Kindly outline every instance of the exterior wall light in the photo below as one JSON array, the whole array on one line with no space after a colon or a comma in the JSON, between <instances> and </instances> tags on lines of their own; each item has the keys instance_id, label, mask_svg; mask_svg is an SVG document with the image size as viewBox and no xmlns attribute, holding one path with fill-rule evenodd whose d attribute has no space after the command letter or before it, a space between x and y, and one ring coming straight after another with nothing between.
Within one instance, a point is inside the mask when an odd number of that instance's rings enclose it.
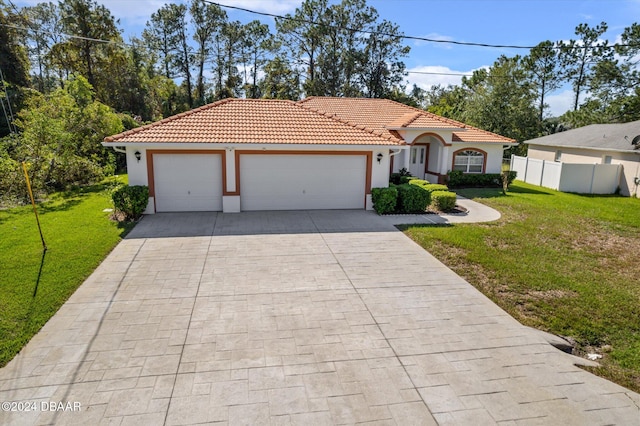
<instances>
[{"instance_id":1,"label":"exterior wall light","mask_svg":"<svg viewBox=\"0 0 640 426\"><path fill-rule=\"evenodd\" d=\"M382 158L383 160L383 155L382 153L378 153L376 157L378 163L381 163Z\"/></svg>"},{"instance_id":2,"label":"exterior wall light","mask_svg":"<svg viewBox=\"0 0 640 426\"><path fill-rule=\"evenodd\" d=\"M141 153L138 151L137 150L134 154L137 161L139 163L141 159Z\"/></svg>"}]
</instances>

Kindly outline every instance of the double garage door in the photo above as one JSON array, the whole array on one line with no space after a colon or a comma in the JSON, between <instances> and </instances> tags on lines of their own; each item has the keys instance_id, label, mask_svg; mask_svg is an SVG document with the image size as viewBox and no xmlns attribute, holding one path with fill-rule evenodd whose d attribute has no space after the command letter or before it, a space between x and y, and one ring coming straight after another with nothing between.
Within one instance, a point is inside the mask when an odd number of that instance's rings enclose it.
<instances>
[{"instance_id":1,"label":"double garage door","mask_svg":"<svg viewBox=\"0 0 640 426\"><path fill-rule=\"evenodd\" d=\"M325 155L293 154L241 154L239 162L239 177L240 205L242 211L317 209L364 209L367 168L367 157L363 155L342 155L338 153ZM221 154L153 154L153 159L156 212L189 211L222 211L223 173Z\"/></svg>"}]
</instances>

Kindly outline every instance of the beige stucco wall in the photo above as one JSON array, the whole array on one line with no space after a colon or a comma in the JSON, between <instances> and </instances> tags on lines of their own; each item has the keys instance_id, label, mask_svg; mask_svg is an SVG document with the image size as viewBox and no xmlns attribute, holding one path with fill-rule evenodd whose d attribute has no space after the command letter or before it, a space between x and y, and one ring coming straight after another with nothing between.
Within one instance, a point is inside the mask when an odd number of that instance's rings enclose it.
<instances>
[{"instance_id":1,"label":"beige stucco wall","mask_svg":"<svg viewBox=\"0 0 640 426\"><path fill-rule=\"evenodd\" d=\"M561 151L561 156L560 161L567 163L603 164L605 156L611 156L611 164L621 164L623 168L620 184L620 194L627 196L638 196L638 186L634 183L634 179L640 176L640 151L621 152L575 148L561 148L533 145L529 145L528 152L528 157L543 160L554 161L557 150Z\"/></svg>"}]
</instances>

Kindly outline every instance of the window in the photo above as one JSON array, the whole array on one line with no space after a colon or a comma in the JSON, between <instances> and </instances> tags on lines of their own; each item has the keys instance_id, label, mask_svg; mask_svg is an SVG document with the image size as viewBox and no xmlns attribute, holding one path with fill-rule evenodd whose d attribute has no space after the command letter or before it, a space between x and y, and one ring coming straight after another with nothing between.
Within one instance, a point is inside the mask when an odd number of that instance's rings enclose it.
<instances>
[{"instance_id":1,"label":"window","mask_svg":"<svg viewBox=\"0 0 640 426\"><path fill-rule=\"evenodd\" d=\"M424 164L425 154L425 149L426 148L422 147L420 149L420 164Z\"/></svg>"},{"instance_id":2,"label":"window","mask_svg":"<svg viewBox=\"0 0 640 426\"><path fill-rule=\"evenodd\" d=\"M611 164L612 160L612 156L608 155L605 155L603 158L602 164Z\"/></svg>"},{"instance_id":3,"label":"window","mask_svg":"<svg viewBox=\"0 0 640 426\"><path fill-rule=\"evenodd\" d=\"M560 162L561 160L562 155L562 151L558 150L555 153L554 161L556 162Z\"/></svg>"},{"instance_id":4,"label":"window","mask_svg":"<svg viewBox=\"0 0 640 426\"><path fill-rule=\"evenodd\" d=\"M454 164L453 170L460 171L467 173L484 173L484 163L485 157L483 153L479 151L471 150L466 150L455 153Z\"/></svg>"}]
</instances>

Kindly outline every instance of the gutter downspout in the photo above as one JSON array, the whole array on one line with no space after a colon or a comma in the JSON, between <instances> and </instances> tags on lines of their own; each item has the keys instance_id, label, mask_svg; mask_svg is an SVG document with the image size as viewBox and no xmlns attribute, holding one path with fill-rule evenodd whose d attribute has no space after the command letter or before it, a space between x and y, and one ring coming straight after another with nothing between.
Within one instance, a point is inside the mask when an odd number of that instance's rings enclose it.
<instances>
[{"instance_id":1,"label":"gutter downspout","mask_svg":"<svg viewBox=\"0 0 640 426\"><path fill-rule=\"evenodd\" d=\"M399 149L395 152L394 153L392 149L390 149L390 152L389 157L392 157L400 153L407 148L403 149L404 148L397 148Z\"/></svg>"},{"instance_id":2,"label":"gutter downspout","mask_svg":"<svg viewBox=\"0 0 640 426\"><path fill-rule=\"evenodd\" d=\"M114 146L112 147L114 151L121 153L125 153L126 155L126 149L120 148L122 147Z\"/></svg>"}]
</instances>

